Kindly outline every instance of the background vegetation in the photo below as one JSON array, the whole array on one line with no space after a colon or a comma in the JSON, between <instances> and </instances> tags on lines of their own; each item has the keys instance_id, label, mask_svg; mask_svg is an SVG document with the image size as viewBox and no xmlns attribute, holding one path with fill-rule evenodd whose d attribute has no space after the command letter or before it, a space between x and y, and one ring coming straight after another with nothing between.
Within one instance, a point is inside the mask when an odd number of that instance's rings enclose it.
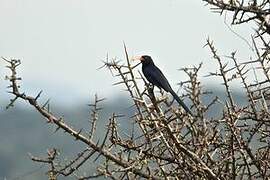
<instances>
[{"instance_id":1,"label":"background vegetation","mask_svg":"<svg viewBox=\"0 0 270 180\"><path fill-rule=\"evenodd\" d=\"M47 169L47 179L66 177L81 179L87 179L103 177L114 179L132 179L136 178L161 179L267 179L269 175L269 101L269 49L268 42L270 31L268 1L248 1L250 2L204 0L213 10L221 15L226 12L231 13L231 21L233 26L249 22L255 28L250 47L254 54L247 56L246 60L238 61L237 52L233 52L227 56L220 55L212 41L208 38L205 45L213 58L208 62L215 62L219 67L215 72L211 72L206 75L222 83L224 95L218 96L210 91L200 82L199 74L202 64L182 69L189 78L179 83L184 90L182 97L188 100L195 117L191 117L171 101L170 97L161 91L154 92L137 70L138 64L132 64L125 46L124 51L126 58L124 62L108 58L104 63L104 67L111 71L112 75L119 80L116 84L125 88L129 95L129 101L133 108L121 113L116 111L110 113L107 117L100 115L104 99L96 96L89 105L90 109L89 121L87 125L79 121L81 115L66 117L51 107L50 101L40 102L42 91L33 96L21 91L21 78L17 71L21 64L20 60L3 58L10 71L6 78L10 83L9 90L13 96L7 108L12 107L18 100L22 100L43 117L52 131L60 131L66 136L62 140L72 146L72 151L66 150L69 146L64 146L60 150L56 139L56 147L49 147L45 155L29 155L33 162L41 165ZM231 87L233 83L241 85L243 97L240 101ZM32 124L29 120L29 124L21 123L29 128ZM30 128L32 137L36 135ZM91 172L90 168L95 169L95 173ZM33 167L33 174L38 171ZM4 170L11 165L4 166ZM67 154L63 157L65 150Z\"/></svg>"}]
</instances>

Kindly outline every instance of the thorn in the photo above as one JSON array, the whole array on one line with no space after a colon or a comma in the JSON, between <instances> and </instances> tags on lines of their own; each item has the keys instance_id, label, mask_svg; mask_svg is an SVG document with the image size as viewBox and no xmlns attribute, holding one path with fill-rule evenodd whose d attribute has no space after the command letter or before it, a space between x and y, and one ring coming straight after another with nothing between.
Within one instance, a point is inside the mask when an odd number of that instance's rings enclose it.
<instances>
[{"instance_id":1,"label":"thorn","mask_svg":"<svg viewBox=\"0 0 270 180\"><path fill-rule=\"evenodd\" d=\"M101 153L99 153L99 154L94 160L95 163L99 158L101 155Z\"/></svg>"},{"instance_id":2,"label":"thorn","mask_svg":"<svg viewBox=\"0 0 270 180\"><path fill-rule=\"evenodd\" d=\"M78 140L78 137L81 133L83 129L81 128L75 135L75 139Z\"/></svg>"},{"instance_id":3,"label":"thorn","mask_svg":"<svg viewBox=\"0 0 270 180\"><path fill-rule=\"evenodd\" d=\"M103 99L98 99L97 102L101 102L107 99L108 98L101 98Z\"/></svg>"},{"instance_id":4,"label":"thorn","mask_svg":"<svg viewBox=\"0 0 270 180\"><path fill-rule=\"evenodd\" d=\"M52 117L48 117L50 118L47 118L47 123L54 123L54 119Z\"/></svg>"},{"instance_id":5,"label":"thorn","mask_svg":"<svg viewBox=\"0 0 270 180\"><path fill-rule=\"evenodd\" d=\"M3 60L9 63L10 63L12 62L3 57L1 57Z\"/></svg>"},{"instance_id":6,"label":"thorn","mask_svg":"<svg viewBox=\"0 0 270 180\"><path fill-rule=\"evenodd\" d=\"M50 100L49 98L43 105L42 108L44 108L49 104Z\"/></svg>"},{"instance_id":7,"label":"thorn","mask_svg":"<svg viewBox=\"0 0 270 180\"><path fill-rule=\"evenodd\" d=\"M60 128L60 126L58 126L54 132L55 134Z\"/></svg>"},{"instance_id":8,"label":"thorn","mask_svg":"<svg viewBox=\"0 0 270 180\"><path fill-rule=\"evenodd\" d=\"M35 98L35 101L38 99L43 91L41 90Z\"/></svg>"}]
</instances>

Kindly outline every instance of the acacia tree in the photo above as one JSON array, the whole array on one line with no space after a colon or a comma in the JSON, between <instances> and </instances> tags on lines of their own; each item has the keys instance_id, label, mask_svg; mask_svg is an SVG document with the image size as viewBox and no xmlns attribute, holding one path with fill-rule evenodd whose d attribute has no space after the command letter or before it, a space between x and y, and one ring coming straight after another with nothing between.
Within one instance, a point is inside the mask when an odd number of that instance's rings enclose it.
<instances>
[{"instance_id":1,"label":"acacia tree","mask_svg":"<svg viewBox=\"0 0 270 180\"><path fill-rule=\"evenodd\" d=\"M17 100L22 99L29 104L51 123L49 124L63 130L76 140L85 145L84 149L76 154L69 162L62 162L57 158L59 154L55 148L48 150L47 157L43 158L31 156L32 161L48 164L48 179L56 179L60 176L74 176L78 179L89 179L102 176L114 179L132 179L136 178L157 179L251 179L259 178L266 179L270 176L270 148L269 144L270 140L269 88L269 43L270 27L268 22L270 2L253 0L248 2L213 0L203 0L216 12L221 14L226 11L232 14L232 25L255 21L257 26L252 39L256 58L239 63L236 52L232 52L228 59L220 56L213 43L208 39L206 45L213 57L211 61L216 62L219 67L216 72L208 74L212 78L221 78L223 87L226 93L226 98L224 99L210 95L201 82L198 75L202 65L182 69L189 78L185 81L180 83L185 91L183 96L190 100L194 117L189 116L179 107L173 104L164 91L154 94L153 87L147 83L141 74L135 69L138 65L131 64L125 47L126 62L120 62L113 59L104 62L104 67L108 68L119 81L116 85L125 86L134 105L134 116L127 118L114 112L107 122L107 130L103 140L97 141L95 139L98 120L98 114L101 110L99 103L103 100L95 96L94 103L90 105L92 110L89 130L77 130L71 127L64 119L53 114L48 108L48 101L43 104L39 102L41 92L34 96L30 96L26 93L21 93L19 82L21 78L17 75L16 71L21 62L15 59L5 59L11 72L7 77L10 83L11 93L14 97L6 107L12 107ZM241 82L247 103L243 105L237 104L233 95L231 85L234 81ZM95 174L82 173L78 171L90 161L95 161L100 159ZM118 122L120 117L134 123L129 134L124 134ZM220 104L224 106L217 117L211 117L207 115L210 109L219 109ZM256 74L263 74L262 78L256 78ZM204 97L208 98L208 103L203 102ZM138 83L143 83L144 87L140 88Z\"/></svg>"}]
</instances>

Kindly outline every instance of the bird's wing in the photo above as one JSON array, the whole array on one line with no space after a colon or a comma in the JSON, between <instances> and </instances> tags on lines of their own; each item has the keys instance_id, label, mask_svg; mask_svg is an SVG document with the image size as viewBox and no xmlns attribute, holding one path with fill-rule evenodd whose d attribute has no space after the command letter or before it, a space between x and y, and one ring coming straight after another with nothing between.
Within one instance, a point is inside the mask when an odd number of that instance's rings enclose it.
<instances>
[{"instance_id":1,"label":"bird's wing","mask_svg":"<svg viewBox=\"0 0 270 180\"><path fill-rule=\"evenodd\" d=\"M170 85L168 81L164 75L158 67L154 66L148 66L144 68L143 67L143 71L144 75L148 81L154 85L159 87L160 88L164 89L166 91L171 93L174 98L185 110L187 112L192 116L193 116L192 112L189 109L184 103L173 90Z\"/></svg>"},{"instance_id":2,"label":"bird's wing","mask_svg":"<svg viewBox=\"0 0 270 180\"><path fill-rule=\"evenodd\" d=\"M163 89L168 92L169 91L173 90L172 89L168 81L164 75L159 68L155 66L151 66L151 67L145 69L144 72L143 72L148 81L154 85L158 86L158 87Z\"/></svg>"}]
</instances>

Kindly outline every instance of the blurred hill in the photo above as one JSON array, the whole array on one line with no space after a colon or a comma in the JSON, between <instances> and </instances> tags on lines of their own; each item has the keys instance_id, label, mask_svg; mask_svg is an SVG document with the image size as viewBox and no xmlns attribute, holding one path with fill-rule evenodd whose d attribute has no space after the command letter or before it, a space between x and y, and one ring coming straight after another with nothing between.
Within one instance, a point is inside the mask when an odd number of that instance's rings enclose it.
<instances>
[{"instance_id":1,"label":"blurred hill","mask_svg":"<svg viewBox=\"0 0 270 180\"><path fill-rule=\"evenodd\" d=\"M11 180L27 180L46 179L46 172L47 168L30 160L28 153L30 153L35 156L42 156L46 155L46 150L54 147L60 150L61 156L63 158L74 157L79 150L83 148L80 143L70 139L70 137L60 130L55 132L56 127L45 122L47 121L25 103L18 103L15 107L7 110L1 110L0 115L0 180L4 179ZM97 134L101 136L104 132L105 127L108 122L107 120L113 112L127 115L120 120L120 126L124 127L123 129L128 131L128 125L132 123L129 118L132 114L131 100L127 97L120 97L119 97L103 101L100 105L103 109L99 117L99 125L97 129ZM77 106L69 107L60 104L56 105L51 104L51 110L60 117L62 117L77 130L81 129L86 130L89 128L88 120L90 116L90 109L86 102L80 103ZM243 96L239 93L235 93L234 96L239 105L245 103ZM210 115L214 115L214 113L220 112L222 105L216 106L219 110L215 109L210 111ZM225 94L222 91L216 90L215 94L224 99ZM92 173L94 170L90 163L86 173ZM204 101L209 101L206 97Z\"/></svg>"}]
</instances>

